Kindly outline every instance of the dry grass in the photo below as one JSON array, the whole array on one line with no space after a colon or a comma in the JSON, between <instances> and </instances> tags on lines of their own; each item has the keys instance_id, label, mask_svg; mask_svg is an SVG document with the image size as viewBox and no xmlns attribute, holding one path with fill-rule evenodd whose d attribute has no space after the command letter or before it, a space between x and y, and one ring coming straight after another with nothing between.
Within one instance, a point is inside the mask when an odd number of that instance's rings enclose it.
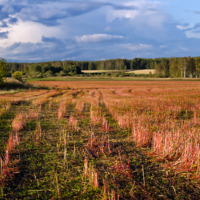
<instances>
[{"instance_id":1,"label":"dry grass","mask_svg":"<svg viewBox=\"0 0 200 200\"><path fill-rule=\"evenodd\" d=\"M37 84L47 86L52 86L64 89L65 88L67 89L68 87L73 88L85 88L83 89L90 88L100 88L98 89L107 88L133 88L138 91L148 90L148 88L159 88L161 91L165 89L171 89L173 90L175 86L179 88L185 87L186 88L198 88L200 87L199 82L194 81L174 81L171 79L172 81L159 81L159 78L155 80L150 82L150 81L102 81L54 81L30 81L29 83L33 84L33 85Z\"/></svg>"},{"instance_id":2,"label":"dry grass","mask_svg":"<svg viewBox=\"0 0 200 200\"><path fill-rule=\"evenodd\" d=\"M107 73L118 72L127 71L125 70L82 70L83 73Z\"/></svg>"},{"instance_id":3,"label":"dry grass","mask_svg":"<svg viewBox=\"0 0 200 200\"><path fill-rule=\"evenodd\" d=\"M5 78L4 82L7 83L12 83L23 84L23 83L15 79L9 78Z\"/></svg>"},{"instance_id":4,"label":"dry grass","mask_svg":"<svg viewBox=\"0 0 200 200\"><path fill-rule=\"evenodd\" d=\"M142 70L137 70L126 72L127 73L141 74L149 74L151 72L153 74L155 74L155 70L153 69L144 69Z\"/></svg>"},{"instance_id":5,"label":"dry grass","mask_svg":"<svg viewBox=\"0 0 200 200\"><path fill-rule=\"evenodd\" d=\"M0 173L0 179L6 181L3 191L0 195L0 199L75 199L122 199L162 199L184 199L199 199L200 191L197 186L200 182L200 166L199 162L200 156L199 146L200 130L200 106L199 102L200 90L200 82L168 81L97 81L93 82L89 81L56 81L37 82L53 86L57 83L56 90L46 91L42 90L22 92L11 95L1 95L4 114L0 119L0 125L11 131L18 131L17 135L9 136L8 131L0 135L0 150L6 154L1 160L9 165L3 164ZM21 138L19 147L10 156L5 144L11 149L18 136ZM6 104L5 98L22 99L28 100L19 104ZM9 177L9 169L13 170L13 166L21 166L14 169L17 174ZM14 162L18 158L19 165L9 163L9 159ZM12 181L7 182L5 175ZM64 91L57 88L69 88ZM184 175L187 179L178 175L178 173ZM190 183L192 179L195 184ZM155 159L151 160L150 155ZM158 164L156 160L163 164ZM5 139L1 140L4 135Z\"/></svg>"}]
</instances>

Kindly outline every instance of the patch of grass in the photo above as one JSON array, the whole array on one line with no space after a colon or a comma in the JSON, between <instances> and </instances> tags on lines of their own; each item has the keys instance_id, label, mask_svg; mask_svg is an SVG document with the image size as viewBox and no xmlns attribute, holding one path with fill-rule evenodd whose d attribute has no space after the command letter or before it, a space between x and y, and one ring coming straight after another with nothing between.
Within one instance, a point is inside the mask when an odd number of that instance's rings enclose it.
<instances>
[{"instance_id":1,"label":"patch of grass","mask_svg":"<svg viewBox=\"0 0 200 200\"><path fill-rule=\"evenodd\" d=\"M33 87L33 86L27 83L15 82L4 82L3 85L2 83L0 88L1 88L0 92L2 90L6 91L4 90L14 90L29 89Z\"/></svg>"}]
</instances>

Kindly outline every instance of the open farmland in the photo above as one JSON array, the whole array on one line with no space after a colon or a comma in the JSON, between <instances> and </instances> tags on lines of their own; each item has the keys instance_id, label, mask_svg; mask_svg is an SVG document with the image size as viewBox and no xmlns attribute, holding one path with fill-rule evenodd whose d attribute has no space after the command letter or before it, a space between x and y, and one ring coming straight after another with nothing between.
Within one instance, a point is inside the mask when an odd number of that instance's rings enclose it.
<instances>
[{"instance_id":1,"label":"open farmland","mask_svg":"<svg viewBox=\"0 0 200 200\"><path fill-rule=\"evenodd\" d=\"M128 73L141 74L149 74L150 73L155 74L155 70L153 69L145 69L141 70L135 70L127 72Z\"/></svg>"},{"instance_id":2,"label":"open farmland","mask_svg":"<svg viewBox=\"0 0 200 200\"><path fill-rule=\"evenodd\" d=\"M200 199L200 83L189 81L76 81L34 81L30 83L54 87L56 89L34 90L29 90L12 94L0 94L0 198L5 199L121 199Z\"/></svg>"},{"instance_id":3,"label":"open farmland","mask_svg":"<svg viewBox=\"0 0 200 200\"><path fill-rule=\"evenodd\" d=\"M92 73L90 74L97 73L107 73L122 72L130 73L139 74L149 74L151 72L153 75L155 72L155 70L153 69L143 69L141 70L132 70L134 71L128 70L82 70L83 73Z\"/></svg>"},{"instance_id":4,"label":"open farmland","mask_svg":"<svg viewBox=\"0 0 200 200\"><path fill-rule=\"evenodd\" d=\"M82 70L83 73L92 73L90 74L97 73L107 73L120 72L126 72L126 70Z\"/></svg>"}]
</instances>

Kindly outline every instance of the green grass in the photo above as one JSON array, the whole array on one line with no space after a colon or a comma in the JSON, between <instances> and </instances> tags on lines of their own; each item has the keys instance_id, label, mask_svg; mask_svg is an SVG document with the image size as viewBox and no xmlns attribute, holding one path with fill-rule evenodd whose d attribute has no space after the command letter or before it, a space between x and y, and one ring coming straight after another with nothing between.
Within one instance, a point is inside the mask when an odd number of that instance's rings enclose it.
<instances>
[{"instance_id":1,"label":"green grass","mask_svg":"<svg viewBox=\"0 0 200 200\"><path fill-rule=\"evenodd\" d=\"M28 79L26 80L27 82L32 81L200 81L200 78L181 78L144 78L126 77L72 77L62 78L52 77L50 78L42 78Z\"/></svg>"}]
</instances>

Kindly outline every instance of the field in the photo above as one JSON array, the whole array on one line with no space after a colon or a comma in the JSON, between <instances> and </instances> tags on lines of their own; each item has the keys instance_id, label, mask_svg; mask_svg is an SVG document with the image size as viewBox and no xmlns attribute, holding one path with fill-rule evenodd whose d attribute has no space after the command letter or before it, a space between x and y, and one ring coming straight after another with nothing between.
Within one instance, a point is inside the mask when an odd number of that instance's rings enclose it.
<instances>
[{"instance_id":1,"label":"field","mask_svg":"<svg viewBox=\"0 0 200 200\"><path fill-rule=\"evenodd\" d=\"M141 200L168 199L184 199L199 200L200 194L200 82L193 81L95 81L32 81L31 84L44 85L54 89L29 89L13 93L1 93L0 98L0 199L102 199L106 200L125 199Z\"/></svg>"},{"instance_id":2,"label":"field","mask_svg":"<svg viewBox=\"0 0 200 200\"><path fill-rule=\"evenodd\" d=\"M126 70L82 70L83 73L92 73L90 74L97 73L107 73L122 72L130 73L139 74L149 74L151 72L153 75L155 72L155 70L153 69L144 69L142 70L132 70L134 71Z\"/></svg>"},{"instance_id":3,"label":"field","mask_svg":"<svg viewBox=\"0 0 200 200\"><path fill-rule=\"evenodd\" d=\"M128 73L141 74L149 74L151 72L153 75L155 72L155 70L153 69L144 69L142 70L137 70L126 72Z\"/></svg>"},{"instance_id":4,"label":"field","mask_svg":"<svg viewBox=\"0 0 200 200\"><path fill-rule=\"evenodd\" d=\"M82 70L83 73L92 73L90 74L97 73L107 73L120 72L124 72L127 70Z\"/></svg>"}]
</instances>

